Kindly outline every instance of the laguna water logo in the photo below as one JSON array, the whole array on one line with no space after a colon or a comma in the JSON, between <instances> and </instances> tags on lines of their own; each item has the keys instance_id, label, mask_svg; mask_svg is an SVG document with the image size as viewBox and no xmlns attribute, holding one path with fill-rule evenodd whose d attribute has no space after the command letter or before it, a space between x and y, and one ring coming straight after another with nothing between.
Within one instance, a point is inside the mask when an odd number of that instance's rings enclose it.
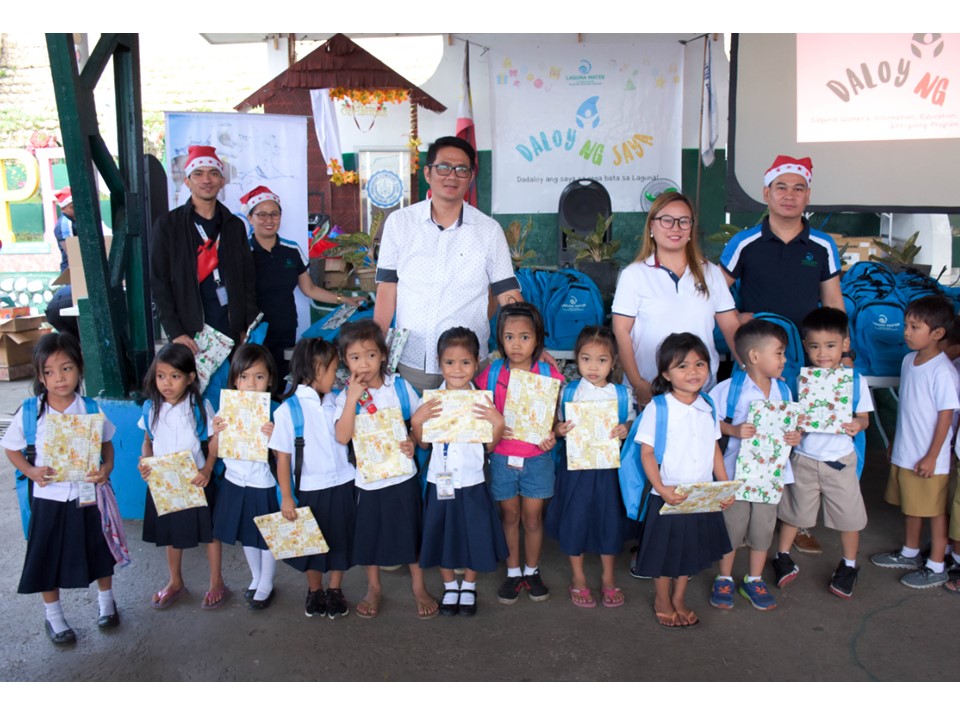
<instances>
[{"instance_id":1,"label":"laguna water logo","mask_svg":"<svg viewBox=\"0 0 960 720\"><path fill-rule=\"evenodd\" d=\"M592 96L584 101L577 110L575 120L579 128L586 128L588 123L591 128L597 128L600 123L599 109L598 106L599 96Z\"/></svg>"},{"instance_id":2,"label":"laguna water logo","mask_svg":"<svg viewBox=\"0 0 960 720\"><path fill-rule=\"evenodd\" d=\"M588 75L592 68L592 64L587 59L582 59L578 68L579 73L582 75Z\"/></svg>"},{"instance_id":3,"label":"laguna water logo","mask_svg":"<svg viewBox=\"0 0 960 720\"><path fill-rule=\"evenodd\" d=\"M606 77L603 73L592 73L593 67L590 60L584 58L579 61L576 73L566 75L565 79L568 85L601 85Z\"/></svg>"}]
</instances>

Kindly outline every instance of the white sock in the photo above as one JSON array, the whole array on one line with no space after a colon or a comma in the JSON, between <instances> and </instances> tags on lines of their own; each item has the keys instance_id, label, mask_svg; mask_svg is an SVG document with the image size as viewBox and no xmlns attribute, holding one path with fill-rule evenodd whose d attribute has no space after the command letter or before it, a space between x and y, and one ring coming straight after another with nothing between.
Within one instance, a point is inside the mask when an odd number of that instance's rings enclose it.
<instances>
[{"instance_id":1,"label":"white sock","mask_svg":"<svg viewBox=\"0 0 960 720\"><path fill-rule=\"evenodd\" d=\"M64 617L60 601L58 600L52 603L44 603L46 618L55 633L59 633L69 629L69 626Z\"/></svg>"},{"instance_id":2,"label":"white sock","mask_svg":"<svg viewBox=\"0 0 960 720\"><path fill-rule=\"evenodd\" d=\"M507 577L522 577L521 567L507 567Z\"/></svg>"},{"instance_id":3,"label":"white sock","mask_svg":"<svg viewBox=\"0 0 960 720\"><path fill-rule=\"evenodd\" d=\"M943 573L944 571L945 563L941 561L942 562L935 562L930 559L928 559L925 565L936 573Z\"/></svg>"},{"instance_id":4,"label":"white sock","mask_svg":"<svg viewBox=\"0 0 960 720\"><path fill-rule=\"evenodd\" d=\"M257 589L261 578L261 552L260 548L243 546L243 551L250 569L252 578L248 589Z\"/></svg>"},{"instance_id":5,"label":"white sock","mask_svg":"<svg viewBox=\"0 0 960 720\"><path fill-rule=\"evenodd\" d=\"M733 580L732 576L721 576L717 575L716 580L724 580L728 581L732 583L734 581Z\"/></svg>"},{"instance_id":6,"label":"white sock","mask_svg":"<svg viewBox=\"0 0 960 720\"><path fill-rule=\"evenodd\" d=\"M763 579L759 576L745 576L745 581L753 583L761 580Z\"/></svg>"},{"instance_id":7,"label":"white sock","mask_svg":"<svg viewBox=\"0 0 960 720\"><path fill-rule=\"evenodd\" d=\"M919 548L910 548L904 545L901 550L901 556L908 558L913 558L917 557L920 553Z\"/></svg>"},{"instance_id":8,"label":"white sock","mask_svg":"<svg viewBox=\"0 0 960 720\"><path fill-rule=\"evenodd\" d=\"M114 614L116 611L116 606L111 588L106 590L98 591L98 595L99 611L101 616L106 616Z\"/></svg>"},{"instance_id":9,"label":"white sock","mask_svg":"<svg viewBox=\"0 0 960 720\"><path fill-rule=\"evenodd\" d=\"M263 550L255 549L259 556L259 569L260 567L259 579L254 597L255 600L261 601L269 597L273 589L273 584L276 566L276 561L270 550Z\"/></svg>"},{"instance_id":10,"label":"white sock","mask_svg":"<svg viewBox=\"0 0 960 720\"><path fill-rule=\"evenodd\" d=\"M467 593L465 594L461 594L460 599L460 603L463 605L473 605L475 602L475 595L472 593ZM475 592L476 586L476 582L468 582L464 580L461 584L461 591L466 590L470 590Z\"/></svg>"},{"instance_id":11,"label":"white sock","mask_svg":"<svg viewBox=\"0 0 960 720\"><path fill-rule=\"evenodd\" d=\"M538 571L538 566L531 567L526 565L524 565L523 575L525 576L529 575L533 575Z\"/></svg>"},{"instance_id":12,"label":"white sock","mask_svg":"<svg viewBox=\"0 0 960 720\"><path fill-rule=\"evenodd\" d=\"M842 557L843 561L846 566L850 568L855 568L856 566L856 560L854 559L849 559L845 557Z\"/></svg>"},{"instance_id":13,"label":"white sock","mask_svg":"<svg viewBox=\"0 0 960 720\"><path fill-rule=\"evenodd\" d=\"M444 582L444 590L445 590L442 602L446 604L452 604L458 600L459 587L458 582L456 580L449 582Z\"/></svg>"}]
</instances>

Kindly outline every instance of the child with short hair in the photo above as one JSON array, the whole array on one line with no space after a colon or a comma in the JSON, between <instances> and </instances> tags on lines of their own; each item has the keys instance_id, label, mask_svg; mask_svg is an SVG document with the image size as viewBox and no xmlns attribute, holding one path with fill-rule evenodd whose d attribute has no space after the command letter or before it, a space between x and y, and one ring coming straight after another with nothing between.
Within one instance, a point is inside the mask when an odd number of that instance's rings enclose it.
<instances>
[{"instance_id":1,"label":"child with short hair","mask_svg":"<svg viewBox=\"0 0 960 720\"><path fill-rule=\"evenodd\" d=\"M893 443L890 475L885 495L886 502L900 506L905 518L905 540L902 549L872 556L871 561L879 567L912 569L900 581L909 588L922 589L943 585L949 577L943 565L947 538L947 494L950 462L948 438L955 410L960 408L957 391L957 373L949 359L939 348L939 343L952 326L954 315L952 304L945 298L932 295L913 300L906 309L904 335L907 346L913 351L905 356L902 365L896 436ZM931 552L925 564L920 554L920 536L924 518L929 518L931 535Z\"/></svg>"},{"instance_id":2,"label":"child with short hair","mask_svg":"<svg viewBox=\"0 0 960 720\"><path fill-rule=\"evenodd\" d=\"M747 421L751 404L756 401L792 401L790 390L780 378L786 362L785 351L789 341L786 332L780 325L764 320L752 319L737 329L734 339L736 352L743 365L745 377L734 377L721 382L710 393L721 413L733 406L733 412L721 420L721 433L730 438L723 457L728 477L736 480L736 461L742 441L756 436L756 427ZM772 610L778 606L761 576L773 538L779 502L763 502L755 491L745 499L738 499L722 513L733 549L721 558L709 602L717 609L732 609L734 585L732 574L737 547L746 544L749 549L749 570L740 585L739 592L757 610ZM783 434L785 444L793 447L802 439L798 430ZM785 486L793 482L793 476L788 462L781 481ZM757 490L772 490L758 485Z\"/></svg>"},{"instance_id":3,"label":"child with short hair","mask_svg":"<svg viewBox=\"0 0 960 720\"><path fill-rule=\"evenodd\" d=\"M806 433L793 455L794 484L785 490L778 512L781 523L778 555L772 562L780 588L793 580L800 571L788 553L800 527L814 527L821 503L823 505L825 526L841 532L842 557L831 579L828 589L837 597L850 599L860 570L856 562L859 544L859 533L866 527L867 516L860 488L854 439L857 434L865 431L869 424L869 414L874 408L865 378L855 371L854 380L860 387L853 392L857 401L852 422L842 424L843 434ZM820 307L808 314L802 322L801 330L805 351L814 367L840 369L843 354L849 351L848 319L846 313L836 308Z\"/></svg>"}]
</instances>

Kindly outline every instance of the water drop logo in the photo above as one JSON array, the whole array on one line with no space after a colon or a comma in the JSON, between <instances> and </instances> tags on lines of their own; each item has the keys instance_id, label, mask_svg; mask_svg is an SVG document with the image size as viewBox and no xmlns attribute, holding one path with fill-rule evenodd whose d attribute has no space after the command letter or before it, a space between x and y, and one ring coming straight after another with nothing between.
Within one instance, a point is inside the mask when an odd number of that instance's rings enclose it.
<instances>
[{"instance_id":1,"label":"water drop logo","mask_svg":"<svg viewBox=\"0 0 960 720\"><path fill-rule=\"evenodd\" d=\"M578 67L578 72L583 75L586 75L590 73L592 69L592 65L589 60L582 59Z\"/></svg>"},{"instance_id":2,"label":"water drop logo","mask_svg":"<svg viewBox=\"0 0 960 720\"><path fill-rule=\"evenodd\" d=\"M600 96L592 96L583 102L579 107L576 114L576 122L579 128L586 128L588 124L592 128L596 128L600 123L599 111L597 105Z\"/></svg>"},{"instance_id":3,"label":"water drop logo","mask_svg":"<svg viewBox=\"0 0 960 720\"><path fill-rule=\"evenodd\" d=\"M932 48L932 57L936 58L940 55L944 48L944 42L941 34L931 33L918 33L913 35L911 45L911 51L914 56L918 58L923 58L924 48Z\"/></svg>"}]
</instances>

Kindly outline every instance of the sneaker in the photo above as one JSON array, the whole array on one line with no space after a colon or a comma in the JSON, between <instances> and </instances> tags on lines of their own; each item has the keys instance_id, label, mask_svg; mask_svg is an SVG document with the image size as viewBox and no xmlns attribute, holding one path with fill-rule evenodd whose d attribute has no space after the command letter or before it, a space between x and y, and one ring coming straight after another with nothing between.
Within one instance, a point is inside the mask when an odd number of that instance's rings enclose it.
<instances>
[{"instance_id":1,"label":"sneaker","mask_svg":"<svg viewBox=\"0 0 960 720\"><path fill-rule=\"evenodd\" d=\"M325 599L325 592L321 589L314 591L308 591L305 603L305 616L310 617L317 615L323 616L326 612Z\"/></svg>"},{"instance_id":2,"label":"sneaker","mask_svg":"<svg viewBox=\"0 0 960 720\"><path fill-rule=\"evenodd\" d=\"M512 605L519 599L520 593L525 588L524 579L521 575L513 577L507 576L498 589L498 600L501 604Z\"/></svg>"},{"instance_id":3,"label":"sneaker","mask_svg":"<svg viewBox=\"0 0 960 720\"><path fill-rule=\"evenodd\" d=\"M913 589L926 589L940 586L946 583L949 577L947 571L937 573L929 567L925 565L916 570L905 575L900 580L901 584Z\"/></svg>"},{"instance_id":4,"label":"sneaker","mask_svg":"<svg viewBox=\"0 0 960 720\"><path fill-rule=\"evenodd\" d=\"M789 554L783 553L778 553L771 561L771 565L774 570L776 577L776 583L778 588L782 588L794 580L799 572L799 568L793 561Z\"/></svg>"},{"instance_id":5,"label":"sneaker","mask_svg":"<svg viewBox=\"0 0 960 720\"><path fill-rule=\"evenodd\" d=\"M739 588L739 594L748 600L755 609L765 611L775 609L777 606L775 599L770 593L766 584L763 580L749 581L745 577Z\"/></svg>"},{"instance_id":6,"label":"sneaker","mask_svg":"<svg viewBox=\"0 0 960 720\"><path fill-rule=\"evenodd\" d=\"M820 555L823 551L821 546L814 536L806 528L799 529L792 546L794 550L803 554L816 555Z\"/></svg>"},{"instance_id":7,"label":"sneaker","mask_svg":"<svg viewBox=\"0 0 960 720\"><path fill-rule=\"evenodd\" d=\"M531 600L537 602L549 600L549 591L542 581L539 569L532 574L523 576L523 581Z\"/></svg>"},{"instance_id":8,"label":"sneaker","mask_svg":"<svg viewBox=\"0 0 960 720\"><path fill-rule=\"evenodd\" d=\"M921 554L911 558L903 555L901 550L895 550L890 552L878 554L871 556L871 562L878 567L889 568L918 569L924 565L924 561Z\"/></svg>"},{"instance_id":9,"label":"sneaker","mask_svg":"<svg viewBox=\"0 0 960 720\"><path fill-rule=\"evenodd\" d=\"M830 592L839 597L846 599L851 598L858 577L859 567L852 568L847 566L842 559L832 577L829 587Z\"/></svg>"},{"instance_id":10,"label":"sneaker","mask_svg":"<svg viewBox=\"0 0 960 720\"><path fill-rule=\"evenodd\" d=\"M714 581L709 600L709 604L713 607L723 610L733 609L734 605L733 597L735 588L734 584L731 580L722 579L718 577Z\"/></svg>"},{"instance_id":11,"label":"sneaker","mask_svg":"<svg viewBox=\"0 0 960 720\"><path fill-rule=\"evenodd\" d=\"M338 588L331 588L326 591L324 599L326 612L327 616L331 619L335 619L338 617L349 615L349 608L345 600L342 589Z\"/></svg>"}]
</instances>

